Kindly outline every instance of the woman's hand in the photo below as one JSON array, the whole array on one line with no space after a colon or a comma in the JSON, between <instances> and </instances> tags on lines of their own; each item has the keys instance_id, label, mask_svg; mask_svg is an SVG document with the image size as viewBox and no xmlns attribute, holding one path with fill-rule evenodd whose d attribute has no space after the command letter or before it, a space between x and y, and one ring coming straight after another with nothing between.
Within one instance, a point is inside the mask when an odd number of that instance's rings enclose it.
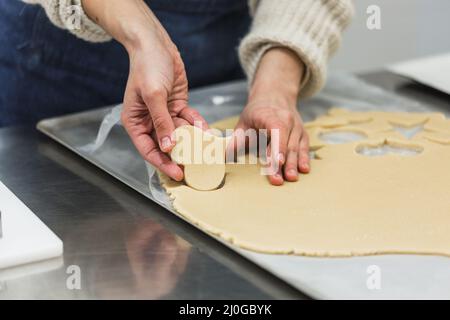
<instances>
[{"instance_id":1,"label":"woman's hand","mask_svg":"<svg viewBox=\"0 0 450 320\"><path fill-rule=\"evenodd\" d=\"M183 180L183 172L179 166L173 162L167 154L175 146L171 138L176 127L188 124L200 123L203 128L207 127L205 120L193 109L188 106L188 83L182 59L176 47L163 27L145 3L141 0L124 1L120 0L104 0L94 1L84 0L83 4L86 12L105 28L115 39L122 43L128 52L130 60L130 71L124 98L124 108L122 114L122 122L137 149L144 159L172 178L178 181Z\"/></svg>"},{"instance_id":2,"label":"woman's hand","mask_svg":"<svg viewBox=\"0 0 450 320\"><path fill-rule=\"evenodd\" d=\"M173 289L177 284L181 276L185 271L188 261L189 254L191 249L189 244L182 239L171 233L158 223L151 220L143 220L138 223L135 228L126 238L126 250L129 260L130 267L133 274L135 287L133 291L137 292L139 297L143 297L146 299L160 299L166 297ZM161 252L157 258L148 252Z\"/></svg>"},{"instance_id":3,"label":"woman's hand","mask_svg":"<svg viewBox=\"0 0 450 320\"><path fill-rule=\"evenodd\" d=\"M308 173L310 169L309 156L309 141L307 133L303 128L303 123L300 115L297 110L297 103L300 86L304 71L304 65L294 53L287 49L275 48L266 52L259 65L250 93L248 103L241 115L240 120L236 128L246 130L250 128L271 130L279 129L279 154L274 156L279 166L278 172L269 176L269 181L274 185L282 185L284 180L293 181L298 180L299 172ZM274 148L269 144L269 150Z\"/></svg>"},{"instance_id":4,"label":"woman's hand","mask_svg":"<svg viewBox=\"0 0 450 320\"><path fill-rule=\"evenodd\" d=\"M202 127L206 128L206 122L196 111L188 106L188 84L183 63L176 47L163 33L157 38L151 40L151 49L145 45L130 50L130 72L124 99L124 108L122 114L122 122L133 142L143 158L172 178L178 181L183 180L183 172L179 166L172 161L167 154L173 147L174 143L171 139L172 134L176 127L188 124L194 125L195 120L202 123Z\"/></svg>"}]
</instances>

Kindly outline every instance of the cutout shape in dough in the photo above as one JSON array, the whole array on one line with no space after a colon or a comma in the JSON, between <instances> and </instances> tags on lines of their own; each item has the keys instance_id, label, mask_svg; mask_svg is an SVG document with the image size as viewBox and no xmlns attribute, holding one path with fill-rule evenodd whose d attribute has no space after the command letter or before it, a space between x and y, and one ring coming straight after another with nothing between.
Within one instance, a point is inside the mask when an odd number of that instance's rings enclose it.
<instances>
[{"instance_id":1,"label":"cutout shape in dough","mask_svg":"<svg viewBox=\"0 0 450 320\"><path fill-rule=\"evenodd\" d=\"M339 128L327 130L322 131L319 135L319 139L329 144L336 144L347 143L367 139L367 136L363 130L358 130L357 128L353 129L346 127L348 128L342 129Z\"/></svg>"},{"instance_id":2,"label":"cutout shape in dough","mask_svg":"<svg viewBox=\"0 0 450 320\"><path fill-rule=\"evenodd\" d=\"M403 144L400 140L392 139L387 139L381 143L378 142L374 143L363 143L357 146L356 150L359 154L367 156L384 156L390 154L397 154L403 156L414 156L419 154L424 151L420 145L408 144Z\"/></svg>"},{"instance_id":3,"label":"cutout shape in dough","mask_svg":"<svg viewBox=\"0 0 450 320\"><path fill-rule=\"evenodd\" d=\"M426 123L424 128L427 130L432 131L446 133L450 134L450 119L445 119L437 117L432 119Z\"/></svg>"},{"instance_id":4,"label":"cutout shape in dough","mask_svg":"<svg viewBox=\"0 0 450 320\"><path fill-rule=\"evenodd\" d=\"M415 140L423 140L423 139L437 143L443 144L446 145L450 145L450 132L448 133L438 132L428 131L424 131L419 133L412 138Z\"/></svg>"},{"instance_id":5,"label":"cutout shape in dough","mask_svg":"<svg viewBox=\"0 0 450 320\"><path fill-rule=\"evenodd\" d=\"M346 256L380 254L430 254L450 256L450 171L447 166L450 162L450 146L418 137L412 140L407 139L394 130L377 132L371 127L366 132L368 140L334 145L325 144L316 151L317 158L311 160L312 173L300 176L299 181L286 183L281 187L270 185L257 164L227 164L227 181L221 189L205 192L200 192L161 175L161 182L173 200L174 209L189 221L205 231L242 248L265 253L339 257ZM400 154L390 153L376 157L370 157L359 154L356 150L363 145L377 147L385 144L420 149L421 153L408 157ZM416 125L427 119L428 115L396 115L383 115L386 121L394 120L396 124ZM314 126L307 129L324 129ZM356 125L346 124L339 128Z\"/></svg>"}]
</instances>

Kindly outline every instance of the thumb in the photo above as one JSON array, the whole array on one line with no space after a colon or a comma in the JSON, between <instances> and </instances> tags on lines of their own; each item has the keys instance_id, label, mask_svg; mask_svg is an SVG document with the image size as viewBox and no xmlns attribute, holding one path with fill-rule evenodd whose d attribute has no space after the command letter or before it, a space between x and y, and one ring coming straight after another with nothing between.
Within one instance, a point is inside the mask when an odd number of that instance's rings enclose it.
<instances>
[{"instance_id":1,"label":"thumb","mask_svg":"<svg viewBox=\"0 0 450 320\"><path fill-rule=\"evenodd\" d=\"M175 124L174 126L173 120L168 110L167 99L167 91L163 88L161 89L153 89L149 90L143 95L143 99L149 111L157 137L159 146L162 151L167 153L171 151L174 146L174 142L172 140L172 134L175 129Z\"/></svg>"},{"instance_id":2,"label":"thumb","mask_svg":"<svg viewBox=\"0 0 450 320\"><path fill-rule=\"evenodd\" d=\"M245 152L246 141L246 137L245 133L248 128L243 122L239 121L233 132L233 133L229 139L229 142L226 149L226 162L235 162L240 155Z\"/></svg>"}]
</instances>

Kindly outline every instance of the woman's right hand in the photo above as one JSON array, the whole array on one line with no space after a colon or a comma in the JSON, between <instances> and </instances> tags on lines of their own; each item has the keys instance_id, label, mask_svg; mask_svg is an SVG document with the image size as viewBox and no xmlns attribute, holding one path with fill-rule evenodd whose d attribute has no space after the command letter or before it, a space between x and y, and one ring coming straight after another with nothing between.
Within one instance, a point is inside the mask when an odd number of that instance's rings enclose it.
<instances>
[{"instance_id":1,"label":"woman's right hand","mask_svg":"<svg viewBox=\"0 0 450 320\"><path fill-rule=\"evenodd\" d=\"M122 122L137 149L144 159L169 176L178 181L183 180L183 172L179 166L172 161L166 153L171 151L174 145L171 136L176 127L188 124L194 125L197 120L205 129L207 124L197 111L188 106L188 83L183 63L177 48L163 32L158 29L156 36L136 48L130 49L130 71L124 99L124 106L122 114Z\"/></svg>"},{"instance_id":2,"label":"woman's right hand","mask_svg":"<svg viewBox=\"0 0 450 320\"><path fill-rule=\"evenodd\" d=\"M183 172L179 166L173 162L167 154L174 146L172 139L172 134L176 127L188 124L200 123L203 128L207 128L206 122L197 111L188 106L188 83L184 65L178 50L163 27L145 3L141 0L125 1L120 0L94 1L84 0L85 11L100 15L101 19L95 14L94 17L114 38L123 44L129 54L130 64L129 76L125 92L122 116L122 122L136 148L144 159L170 177L178 181L183 180Z\"/></svg>"}]
</instances>

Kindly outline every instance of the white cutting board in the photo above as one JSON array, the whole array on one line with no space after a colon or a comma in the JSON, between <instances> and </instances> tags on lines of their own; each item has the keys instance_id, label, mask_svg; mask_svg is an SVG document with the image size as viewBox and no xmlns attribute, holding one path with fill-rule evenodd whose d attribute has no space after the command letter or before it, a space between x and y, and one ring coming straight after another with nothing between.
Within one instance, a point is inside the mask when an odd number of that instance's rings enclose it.
<instances>
[{"instance_id":1,"label":"white cutting board","mask_svg":"<svg viewBox=\"0 0 450 320\"><path fill-rule=\"evenodd\" d=\"M0 210L2 214L2 231L3 235L0 239L0 269L10 268L16 266L49 259L61 256L63 252L63 243L41 220L12 193L4 184L0 182Z\"/></svg>"}]
</instances>

